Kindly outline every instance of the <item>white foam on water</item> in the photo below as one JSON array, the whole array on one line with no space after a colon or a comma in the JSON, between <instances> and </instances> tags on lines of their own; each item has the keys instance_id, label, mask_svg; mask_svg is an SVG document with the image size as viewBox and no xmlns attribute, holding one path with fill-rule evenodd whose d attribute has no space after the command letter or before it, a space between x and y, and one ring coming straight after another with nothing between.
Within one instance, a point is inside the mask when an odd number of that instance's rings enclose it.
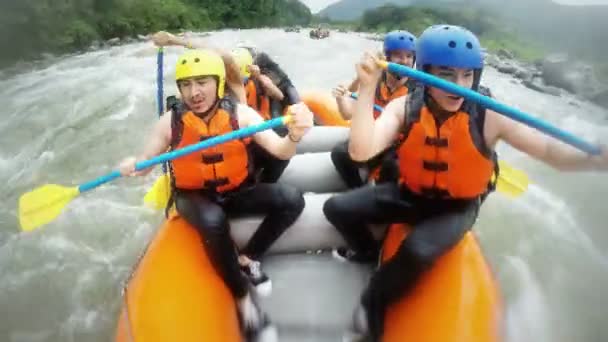
<instances>
[{"instance_id":1,"label":"white foam on water","mask_svg":"<svg viewBox=\"0 0 608 342\"><path fill-rule=\"evenodd\" d=\"M511 269L512 275L517 281L517 292L514 297L510 300L506 310L507 340L510 342L549 342L553 341L550 325L546 323L550 321L551 313L547 300L543 293L543 289L530 268L523 259L512 256L507 258L507 263Z\"/></svg>"},{"instance_id":2,"label":"white foam on water","mask_svg":"<svg viewBox=\"0 0 608 342\"><path fill-rule=\"evenodd\" d=\"M10 319L0 323L0 329L10 341L71 341L80 336L101 340L112 334L113 318L109 312L119 305L118 291L109 301L107 289L119 288L162 219L161 212L155 213L143 205L143 196L153 180L120 179L82 195L70 203L59 217L47 226L32 234L17 237L15 202L20 193L46 183L77 184L114 167L125 156L138 153L149 128L156 120L156 51L150 43L139 43L59 58L32 71L0 79L0 96L5 120L0 123L0 174L4 179L0 194L8 199L0 221L0 303L19 308L38 307L37 312L16 311L9 313L0 309ZM516 200L490 199L484 206L480 222L483 240L501 242L483 250L497 263L494 268L504 282L508 342L532 341L551 342L558 340L559 323L566 324L571 336L592 330L608 340L608 325L589 323L576 317L594 298L582 302L559 300L570 293L589 292L608 287L608 281L600 276L607 272L606 240L599 238L606 225L604 215L573 208L580 200L605 201L608 185L597 175L581 174L547 186L546 179L555 176L554 171L542 167L511 147L502 144L498 147L502 158L527 171L534 183L524 196ZM195 33L192 37L215 46L230 48L239 41L249 40L278 61L299 89L319 89L328 91L337 84L351 81L355 75L354 63L360 60L363 52L381 50L381 42L366 40L363 34L332 33L328 39L310 40L305 29L300 34L286 33L279 29L225 30L204 38ZM340 331L360 291L360 284L339 284L340 281L364 281L353 270L326 263L335 281L331 284L313 283L304 287L296 280L285 277L291 266L275 260L271 268L276 292L283 295L270 308L275 317L288 318L289 324L298 328L300 339L309 331L314 335L315 324L322 322L327 330ZM568 96L557 97L539 93L512 82L512 78L489 68L484 73L484 81L501 100L591 141L608 136L605 110ZM185 49L172 47L165 49L164 78L164 96L176 93L173 75L176 58ZM314 301L304 301L297 309L282 305L291 301L289 288L297 289L303 298L322 297L324 306L313 306ZM50 277L56 282L47 284L55 291L45 307L37 305L40 295L22 291L41 291L40 284L46 285ZM564 271L564 264L574 257L587 267L578 268L574 278ZM45 323L43 327L24 325L32 315ZM311 278L324 274L322 269L307 269ZM597 280L599 284L584 284L586 277ZM74 287L62 286L61 280L73 282ZM586 198L574 190L588 189ZM495 216L501 221L487 221ZM64 314L57 323L58 312ZM314 265L325 265L321 259Z\"/></svg>"}]
</instances>

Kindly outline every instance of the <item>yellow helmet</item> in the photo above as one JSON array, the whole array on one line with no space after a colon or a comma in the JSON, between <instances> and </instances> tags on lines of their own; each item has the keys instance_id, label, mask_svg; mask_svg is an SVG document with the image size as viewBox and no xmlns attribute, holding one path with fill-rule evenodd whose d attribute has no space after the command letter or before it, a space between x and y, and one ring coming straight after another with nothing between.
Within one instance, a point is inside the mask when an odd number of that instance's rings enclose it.
<instances>
[{"instance_id":1,"label":"yellow helmet","mask_svg":"<svg viewBox=\"0 0 608 342\"><path fill-rule=\"evenodd\" d=\"M254 60L252 55L247 48L240 47L232 50L232 55L239 68L241 77L246 78L250 77L250 73L248 69L248 66L253 64Z\"/></svg>"},{"instance_id":2,"label":"yellow helmet","mask_svg":"<svg viewBox=\"0 0 608 342\"><path fill-rule=\"evenodd\" d=\"M226 72L224 63L222 57L218 54L210 50L189 50L180 56L178 59L175 72L176 81L182 80L195 77L213 76L217 77L217 94L219 98L224 97Z\"/></svg>"}]
</instances>

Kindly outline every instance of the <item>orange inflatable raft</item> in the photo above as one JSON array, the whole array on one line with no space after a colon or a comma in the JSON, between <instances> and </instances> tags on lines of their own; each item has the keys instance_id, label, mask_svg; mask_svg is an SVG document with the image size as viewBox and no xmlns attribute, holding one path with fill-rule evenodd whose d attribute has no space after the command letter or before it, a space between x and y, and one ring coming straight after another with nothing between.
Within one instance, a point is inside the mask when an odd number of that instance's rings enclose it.
<instances>
[{"instance_id":1,"label":"orange inflatable raft","mask_svg":"<svg viewBox=\"0 0 608 342\"><path fill-rule=\"evenodd\" d=\"M168 220L157 234L128 283L118 324L116 342L144 341L148 342L175 341L221 341L232 342L242 341L235 305L230 293L209 263L196 232L182 219L176 216ZM411 294L389 308L385 325L383 342L415 341L420 342L500 342L500 326L502 307L497 286L475 238L472 233L468 233L458 245L440 259L433 268L424 276ZM383 261L390 259L407 233L402 225L392 225L387 235L382 256Z\"/></svg>"},{"instance_id":2,"label":"orange inflatable raft","mask_svg":"<svg viewBox=\"0 0 608 342\"><path fill-rule=\"evenodd\" d=\"M119 319L116 335L116 342L167 342L171 341L190 342L213 341L238 342L242 341L235 302L231 294L215 271L206 255L197 232L180 217L174 215L165 222L148 248L128 283L123 296L123 305Z\"/></svg>"},{"instance_id":3,"label":"orange inflatable raft","mask_svg":"<svg viewBox=\"0 0 608 342\"><path fill-rule=\"evenodd\" d=\"M323 126L340 126L349 127L350 125L349 121L343 119L340 113L335 99L331 94L320 91L309 90L301 93L301 99L314 114L319 124Z\"/></svg>"},{"instance_id":4,"label":"orange inflatable raft","mask_svg":"<svg viewBox=\"0 0 608 342\"><path fill-rule=\"evenodd\" d=\"M215 271L206 255L197 232L178 216L171 216L156 234L126 285L116 335L116 342L156 342L179 341L237 342L242 340L235 303L229 291ZM383 342L501 342L500 327L502 308L498 287L476 239L468 232L461 242L441 258L422 278L411 294L389 308L385 325ZM305 194L306 208L300 218L275 244L275 250L297 252L344 244L335 228L323 217L322 208L330 194ZM315 177L308 177L311 169L318 169L321 161L298 163L299 158L307 161L310 156L324 157L330 165L329 153L298 154L291 162L298 170L296 178L306 180L298 186L305 192L310 184L319 182ZM382 261L390 259L408 232L403 225L394 225L389 228L384 244ZM247 241L260 220L244 220L236 231L248 233L234 238L238 244Z\"/></svg>"},{"instance_id":5,"label":"orange inflatable raft","mask_svg":"<svg viewBox=\"0 0 608 342\"><path fill-rule=\"evenodd\" d=\"M497 285L475 237L470 231L453 249L439 259L432 269L426 273L411 293L389 308L385 322L383 342L402 342L406 341L427 342L494 342L501 341L501 333L502 305ZM386 262L395 254L402 240L406 237L408 228L402 225L391 225L384 244L382 261Z\"/></svg>"}]
</instances>

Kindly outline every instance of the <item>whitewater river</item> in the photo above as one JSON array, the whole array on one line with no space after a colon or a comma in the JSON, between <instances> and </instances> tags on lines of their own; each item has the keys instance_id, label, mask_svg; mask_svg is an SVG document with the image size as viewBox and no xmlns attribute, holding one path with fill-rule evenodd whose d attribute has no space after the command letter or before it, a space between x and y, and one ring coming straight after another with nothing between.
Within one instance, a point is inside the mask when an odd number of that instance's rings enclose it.
<instances>
[{"instance_id":1,"label":"whitewater river","mask_svg":"<svg viewBox=\"0 0 608 342\"><path fill-rule=\"evenodd\" d=\"M19 234L16 211L18 195L45 183L78 184L108 172L125 156L139 152L146 133L156 120L156 50L149 42L130 45L56 59L17 74L9 70L0 73L0 98L2 118L0 127L0 193L4 204L0 209L0 341L111 341L121 300L121 286L141 252L163 219L161 214L142 206L142 197L155 177L114 181L72 202L56 221L30 234ZM523 197L512 201L496 193L486 203L475 229L502 290L505 301L507 342L538 342L607 341L606 317L608 277L608 215L605 204L608 187L607 176L597 173L561 174L504 145L499 146L501 157L527 172L534 183ZM359 268L336 263L325 255L292 255L285 257L271 257L265 265L275 284L274 296L264 303L279 327L280 341L338 341L367 274ZM355 34L333 33L327 40L309 40L307 31L288 33L278 30L219 31L204 39L228 49L241 40L253 41L282 65L299 88L330 90L336 83L350 80L354 74L354 63L365 49L378 49L380 44ZM604 110L572 98L546 95L527 89L509 77L488 68L483 81L502 100L590 140L608 139L608 122ZM165 94L174 94L173 65L182 48L171 48L166 51Z\"/></svg>"}]
</instances>

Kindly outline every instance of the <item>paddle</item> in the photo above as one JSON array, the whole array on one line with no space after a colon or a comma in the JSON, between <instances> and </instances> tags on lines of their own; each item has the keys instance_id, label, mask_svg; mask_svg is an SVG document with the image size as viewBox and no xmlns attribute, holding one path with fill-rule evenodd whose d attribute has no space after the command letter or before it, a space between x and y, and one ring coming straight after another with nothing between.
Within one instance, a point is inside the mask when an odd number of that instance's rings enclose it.
<instances>
[{"instance_id":1,"label":"paddle","mask_svg":"<svg viewBox=\"0 0 608 342\"><path fill-rule=\"evenodd\" d=\"M164 52L163 47L159 47L157 55L157 99L158 113L159 117L163 115L164 111L163 90L163 60Z\"/></svg>"},{"instance_id":2,"label":"paddle","mask_svg":"<svg viewBox=\"0 0 608 342\"><path fill-rule=\"evenodd\" d=\"M527 189L529 184L529 180L527 174L520 170L514 168L507 163L503 160L499 160L498 162L500 170L498 180L496 183L496 190L508 196L513 198L521 196Z\"/></svg>"},{"instance_id":3,"label":"paddle","mask_svg":"<svg viewBox=\"0 0 608 342\"><path fill-rule=\"evenodd\" d=\"M163 163L162 168L163 173L155 182L152 188L148 191L144 197L144 203L153 208L158 210L166 207L170 194L170 179L169 174L167 171L168 167L167 163ZM157 96L158 114L160 118L164 112L163 85L163 47L159 47L157 57Z\"/></svg>"},{"instance_id":4,"label":"paddle","mask_svg":"<svg viewBox=\"0 0 608 342\"><path fill-rule=\"evenodd\" d=\"M577 137L550 124L538 118L533 117L529 114L498 102L490 97L486 96L472 90L447 81L427 73L423 72L401 65L384 61L378 61L378 65L394 73L412 78L433 87L439 88L447 92L458 95L475 102L487 108L495 111L521 123L525 124L589 154L594 155L602 154L600 148L590 144Z\"/></svg>"},{"instance_id":5,"label":"paddle","mask_svg":"<svg viewBox=\"0 0 608 342\"><path fill-rule=\"evenodd\" d=\"M506 162L500 159L499 164L500 170L498 180L495 188L500 192L513 198L521 196L527 189L529 184L529 179L526 173L520 170L515 169ZM374 103L374 109L382 112L384 108ZM358 94L353 92L349 95L356 100L358 98Z\"/></svg>"},{"instance_id":6,"label":"paddle","mask_svg":"<svg viewBox=\"0 0 608 342\"><path fill-rule=\"evenodd\" d=\"M374 104L374 110L381 112L383 111L383 107L380 106L376 104ZM354 99L358 99L358 94L355 92L351 92L350 95L350 97Z\"/></svg>"},{"instance_id":7,"label":"paddle","mask_svg":"<svg viewBox=\"0 0 608 342\"><path fill-rule=\"evenodd\" d=\"M19 199L19 220L22 230L31 231L54 220L71 200L83 193L120 177L120 172L116 170L94 180L75 187L65 187L60 185L48 184L24 194ZM200 150L224 143L231 140L243 138L265 130L276 128L288 123L291 119L290 115L266 121L257 125L246 127L223 135L217 136L183 148L162 154L156 157L136 163L135 169L139 171L164 162L175 159Z\"/></svg>"}]
</instances>

